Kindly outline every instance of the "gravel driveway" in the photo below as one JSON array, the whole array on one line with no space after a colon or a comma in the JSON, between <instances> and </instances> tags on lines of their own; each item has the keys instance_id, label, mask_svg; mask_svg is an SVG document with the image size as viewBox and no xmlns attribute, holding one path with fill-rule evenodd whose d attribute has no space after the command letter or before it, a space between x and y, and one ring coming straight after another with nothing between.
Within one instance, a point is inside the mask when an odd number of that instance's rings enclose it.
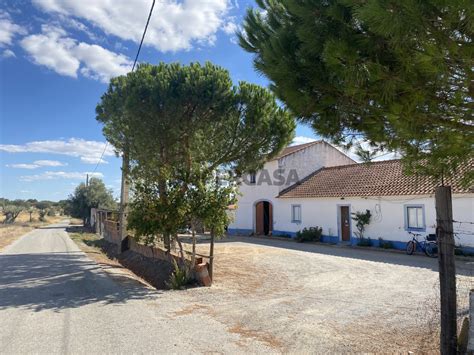
<instances>
[{"instance_id":1,"label":"gravel driveway","mask_svg":"<svg viewBox=\"0 0 474 355\"><path fill-rule=\"evenodd\" d=\"M29 233L0 255L0 353L140 353L163 352L181 353L344 352L384 352L437 349L437 310L438 298L436 261L425 257L315 245L304 245L283 241L246 238L227 238L217 244L215 282L212 288L197 288L180 291L157 292L134 282L124 282L114 277L86 257L68 237L62 224ZM461 313L467 307L467 289L473 286L474 263L458 262Z\"/></svg>"}]
</instances>

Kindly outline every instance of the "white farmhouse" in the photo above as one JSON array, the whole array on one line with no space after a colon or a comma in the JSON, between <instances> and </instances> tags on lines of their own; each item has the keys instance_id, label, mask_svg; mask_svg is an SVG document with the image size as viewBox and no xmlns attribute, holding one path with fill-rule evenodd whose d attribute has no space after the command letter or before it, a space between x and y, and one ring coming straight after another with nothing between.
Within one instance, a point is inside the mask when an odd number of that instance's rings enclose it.
<instances>
[{"instance_id":1,"label":"white farmhouse","mask_svg":"<svg viewBox=\"0 0 474 355\"><path fill-rule=\"evenodd\" d=\"M374 162L367 164L357 163L331 145L322 141L287 147L279 156L265 164L264 168L256 173L246 176L239 188L241 194L234 215L234 222L229 226L228 233L243 235L275 235L294 237L298 231L306 227L323 227L322 242L337 243L357 243L354 233L356 224L351 218L353 212L370 210L372 215L371 223L366 227L365 236L371 238L374 246L378 245L379 238L392 242L396 248L403 249L410 238L409 231L425 234L435 233L435 211L434 192L436 184L431 177L404 175L400 160ZM460 245L467 250L474 251L474 189L462 186L460 179L455 178L446 180L446 185L452 186L453 198L453 213L456 244ZM473 170L473 165L461 167L462 171Z\"/></svg>"}]
</instances>

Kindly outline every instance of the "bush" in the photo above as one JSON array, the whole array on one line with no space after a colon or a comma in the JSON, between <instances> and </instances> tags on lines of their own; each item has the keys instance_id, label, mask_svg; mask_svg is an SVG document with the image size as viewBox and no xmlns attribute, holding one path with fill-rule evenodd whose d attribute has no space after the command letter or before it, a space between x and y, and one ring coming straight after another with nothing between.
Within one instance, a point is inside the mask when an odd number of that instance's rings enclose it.
<instances>
[{"instance_id":1,"label":"bush","mask_svg":"<svg viewBox=\"0 0 474 355\"><path fill-rule=\"evenodd\" d=\"M46 221L45 217L47 212L48 211L44 209L40 209L42 210L39 210L39 221L44 222Z\"/></svg>"},{"instance_id":2,"label":"bush","mask_svg":"<svg viewBox=\"0 0 474 355\"><path fill-rule=\"evenodd\" d=\"M320 227L311 227L309 228L305 228L302 230L297 232L296 235L296 241L301 242L305 242L309 241L314 242L319 242L321 238L322 234L322 228Z\"/></svg>"},{"instance_id":3,"label":"bush","mask_svg":"<svg viewBox=\"0 0 474 355\"><path fill-rule=\"evenodd\" d=\"M372 245L372 240L370 238L366 238L362 237L357 239L359 240L358 241L357 246L366 247L371 247Z\"/></svg>"},{"instance_id":4,"label":"bush","mask_svg":"<svg viewBox=\"0 0 474 355\"><path fill-rule=\"evenodd\" d=\"M47 213L47 216L55 216L56 214L54 210L53 209L49 209Z\"/></svg>"},{"instance_id":5,"label":"bush","mask_svg":"<svg viewBox=\"0 0 474 355\"><path fill-rule=\"evenodd\" d=\"M181 290L185 288L186 285L190 283L190 278L188 277L188 273L186 269L184 268L180 268L176 260L173 260L174 268L174 270L172 274L171 274L168 282L166 282L166 286L171 289L177 290Z\"/></svg>"},{"instance_id":6,"label":"bush","mask_svg":"<svg viewBox=\"0 0 474 355\"><path fill-rule=\"evenodd\" d=\"M393 242L389 241L385 241L384 239L380 238L379 239L379 247L385 249L393 249L395 248Z\"/></svg>"}]
</instances>

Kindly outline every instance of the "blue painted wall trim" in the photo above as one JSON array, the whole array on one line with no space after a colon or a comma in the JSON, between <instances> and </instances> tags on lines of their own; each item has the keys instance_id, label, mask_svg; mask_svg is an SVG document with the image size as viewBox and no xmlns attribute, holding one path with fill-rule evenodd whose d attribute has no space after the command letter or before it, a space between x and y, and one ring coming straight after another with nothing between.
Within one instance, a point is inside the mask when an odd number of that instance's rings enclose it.
<instances>
[{"instance_id":1,"label":"blue painted wall trim","mask_svg":"<svg viewBox=\"0 0 474 355\"><path fill-rule=\"evenodd\" d=\"M253 229L244 229L232 228L227 231L228 235L239 235L248 236L253 233ZM296 232L275 230L271 233L275 236L284 237L288 237L292 239L296 237ZM335 244L339 244L340 242L338 236L332 236L322 235L321 240L322 243ZM389 242L393 244L394 249L401 250L405 250L407 242L388 240L384 239L384 242ZM470 254L474 254L474 247L461 246L460 249L465 253ZM350 245L357 246L359 239L351 236ZM371 239L372 245L374 247L379 247L380 245L379 239ZM422 250L418 250L419 252Z\"/></svg>"},{"instance_id":2,"label":"blue painted wall trim","mask_svg":"<svg viewBox=\"0 0 474 355\"><path fill-rule=\"evenodd\" d=\"M230 228L227 230L227 234L232 235L249 235L253 233L253 230L251 229L244 229L234 228Z\"/></svg>"}]
</instances>

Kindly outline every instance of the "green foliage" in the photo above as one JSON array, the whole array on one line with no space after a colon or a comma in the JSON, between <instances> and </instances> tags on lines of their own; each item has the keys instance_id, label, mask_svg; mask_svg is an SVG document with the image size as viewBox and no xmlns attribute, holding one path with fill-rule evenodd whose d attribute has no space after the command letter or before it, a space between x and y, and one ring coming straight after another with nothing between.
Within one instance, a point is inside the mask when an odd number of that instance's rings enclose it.
<instances>
[{"instance_id":1,"label":"green foliage","mask_svg":"<svg viewBox=\"0 0 474 355\"><path fill-rule=\"evenodd\" d=\"M55 209L48 209L47 212L47 216L55 216L56 214L57 213L53 210Z\"/></svg>"},{"instance_id":2,"label":"green foliage","mask_svg":"<svg viewBox=\"0 0 474 355\"><path fill-rule=\"evenodd\" d=\"M46 218L47 210L45 209L40 209L39 212L39 221L43 222L47 221L46 220L45 216Z\"/></svg>"},{"instance_id":3,"label":"green foliage","mask_svg":"<svg viewBox=\"0 0 474 355\"><path fill-rule=\"evenodd\" d=\"M322 228L320 227L312 227L306 228L306 227L302 230L297 232L296 235L296 241L301 242L308 242L306 241L313 242L319 242L321 238L322 234Z\"/></svg>"},{"instance_id":4,"label":"green foliage","mask_svg":"<svg viewBox=\"0 0 474 355\"><path fill-rule=\"evenodd\" d=\"M256 69L270 79L272 90L302 121L308 123L321 135L338 143L345 142L353 143L354 139L364 138L382 150L395 150L402 153L408 172L427 174L441 181L441 177L461 173L456 168L474 158L474 132L472 121L474 94L473 50L474 26L474 1L445 1L432 0L416 1L405 0L395 1L377 0L369 1L347 0L322 1L276 0L257 0L260 9L249 9L239 36L240 44L245 50L255 55L254 62ZM464 169L466 184L474 180L474 169Z\"/></svg>"},{"instance_id":5,"label":"green foliage","mask_svg":"<svg viewBox=\"0 0 474 355\"><path fill-rule=\"evenodd\" d=\"M362 212L358 211L354 213L351 213L353 217L352 218L356 223L357 232L354 232L357 238L361 239L361 241L364 237L364 234L366 226L370 224L371 218L371 213L368 209L364 212Z\"/></svg>"},{"instance_id":6,"label":"green foliage","mask_svg":"<svg viewBox=\"0 0 474 355\"><path fill-rule=\"evenodd\" d=\"M371 247L372 245L372 240L369 238L362 237L358 238L357 246L366 247Z\"/></svg>"},{"instance_id":7,"label":"green foliage","mask_svg":"<svg viewBox=\"0 0 474 355\"><path fill-rule=\"evenodd\" d=\"M7 205L2 208L2 212L5 217L3 221L4 224L10 224L14 223L19 214L23 211L23 207L16 205Z\"/></svg>"},{"instance_id":8,"label":"green foliage","mask_svg":"<svg viewBox=\"0 0 474 355\"><path fill-rule=\"evenodd\" d=\"M93 208L116 209L116 203L111 190L106 189L105 185L101 179L93 177L89 179L89 184L87 187L85 183L80 183L76 188L73 194L69 196L68 202L70 206L66 209L72 217L83 219L85 222L90 216L90 209Z\"/></svg>"},{"instance_id":9,"label":"green foliage","mask_svg":"<svg viewBox=\"0 0 474 355\"><path fill-rule=\"evenodd\" d=\"M382 238L379 238L379 247L383 249L393 249L395 248L393 242L391 241L386 241Z\"/></svg>"},{"instance_id":10,"label":"green foliage","mask_svg":"<svg viewBox=\"0 0 474 355\"><path fill-rule=\"evenodd\" d=\"M191 280L190 279L187 272L186 268L183 268L179 267L178 263L173 258L174 270L170 276L169 280L170 281L166 282L166 286L171 289L177 290L181 290L185 288L185 286L189 284Z\"/></svg>"},{"instance_id":11,"label":"green foliage","mask_svg":"<svg viewBox=\"0 0 474 355\"><path fill-rule=\"evenodd\" d=\"M134 230L136 236L148 239L149 244L157 237L166 239L176 234L183 226L191 221L200 221L215 235L222 235L229 220L226 210L229 204L234 202L235 186L219 184L215 171L222 169L232 176L261 167L265 161L274 156L293 139L295 127L294 119L276 103L274 96L267 90L256 85L241 82L238 86L233 86L228 72L217 66L207 63L203 65L193 63L188 66L162 63L158 65L140 65L135 72L111 80L108 90L97 107L97 120L104 124L103 133L118 153L127 153L131 163L129 178L132 183L133 193L127 225Z\"/></svg>"}]
</instances>

